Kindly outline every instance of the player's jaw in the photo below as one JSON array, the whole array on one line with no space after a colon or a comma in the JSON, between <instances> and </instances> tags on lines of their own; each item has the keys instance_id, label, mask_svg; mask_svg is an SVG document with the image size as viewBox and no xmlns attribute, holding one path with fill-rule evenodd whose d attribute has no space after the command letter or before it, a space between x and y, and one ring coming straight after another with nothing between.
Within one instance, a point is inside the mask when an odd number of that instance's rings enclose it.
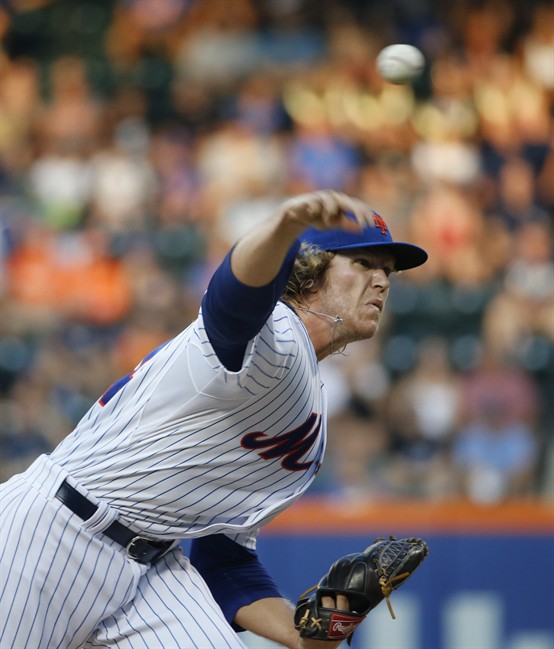
<instances>
[{"instance_id":1,"label":"player's jaw","mask_svg":"<svg viewBox=\"0 0 554 649\"><path fill-rule=\"evenodd\" d=\"M333 260L326 283L327 288L322 304L323 309L327 314L340 316L344 322L337 327L336 335L344 339L344 343L369 338L376 333L384 309L390 286L387 269L392 261L380 253L365 253L337 255Z\"/></svg>"},{"instance_id":2,"label":"player's jaw","mask_svg":"<svg viewBox=\"0 0 554 649\"><path fill-rule=\"evenodd\" d=\"M352 316L351 325L352 323L352 335L355 340L362 340L372 337L377 332L379 325L385 302L384 298L370 298L369 300L365 300L360 307L356 309Z\"/></svg>"}]
</instances>

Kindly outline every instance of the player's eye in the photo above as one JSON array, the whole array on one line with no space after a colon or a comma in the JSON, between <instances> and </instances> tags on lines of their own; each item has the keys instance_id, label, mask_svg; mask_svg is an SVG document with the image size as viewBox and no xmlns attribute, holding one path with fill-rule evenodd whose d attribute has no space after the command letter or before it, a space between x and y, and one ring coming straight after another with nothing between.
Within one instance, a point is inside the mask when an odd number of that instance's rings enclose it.
<instances>
[{"instance_id":1,"label":"player's eye","mask_svg":"<svg viewBox=\"0 0 554 649\"><path fill-rule=\"evenodd\" d=\"M357 258L356 260L355 258L355 263L362 265L365 268L373 268L374 264L367 259L365 258Z\"/></svg>"},{"instance_id":2,"label":"player's eye","mask_svg":"<svg viewBox=\"0 0 554 649\"><path fill-rule=\"evenodd\" d=\"M365 258L357 258L353 261L367 269L382 268L388 278L393 272L395 272L393 267L386 265L382 266L369 259Z\"/></svg>"}]
</instances>

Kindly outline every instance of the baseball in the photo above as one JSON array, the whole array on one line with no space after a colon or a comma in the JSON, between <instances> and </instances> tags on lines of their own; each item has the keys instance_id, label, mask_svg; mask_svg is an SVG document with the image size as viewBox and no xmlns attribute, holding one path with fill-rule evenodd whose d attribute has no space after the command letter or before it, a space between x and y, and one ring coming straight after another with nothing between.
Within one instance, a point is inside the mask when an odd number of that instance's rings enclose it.
<instances>
[{"instance_id":1,"label":"baseball","mask_svg":"<svg viewBox=\"0 0 554 649\"><path fill-rule=\"evenodd\" d=\"M425 59L421 51L417 48L408 44L395 44L385 47L378 55L376 61L377 69L381 77L392 83L399 84L404 84L408 83L417 77L423 70L425 63Z\"/></svg>"}]
</instances>

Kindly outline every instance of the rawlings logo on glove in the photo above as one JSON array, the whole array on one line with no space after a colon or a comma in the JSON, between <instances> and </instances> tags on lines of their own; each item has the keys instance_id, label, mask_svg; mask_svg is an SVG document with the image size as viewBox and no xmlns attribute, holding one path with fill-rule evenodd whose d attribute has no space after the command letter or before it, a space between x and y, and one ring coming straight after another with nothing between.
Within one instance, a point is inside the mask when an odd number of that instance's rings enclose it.
<instances>
[{"instance_id":1,"label":"rawlings logo on glove","mask_svg":"<svg viewBox=\"0 0 554 649\"><path fill-rule=\"evenodd\" d=\"M342 639L351 635L360 623L363 620L359 619L353 621L351 617L346 615L333 614L331 618L328 635L328 639Z\"/></svg>"},{"instance_id":2,"label":"rawlings logo on glove","mask_svg":"<svg viewBox=\"0 0 554 649\"><path fill-rule=\"evenodd\" d=\"M389 598L393 590L397 589L416 569L423 561L428 554L428 546L422 539L410 538L398 540L391 536L389 540L378 539L363 552L347 555L337 560L318 584L301 595L296 606L294 622L301 636L321 640L350 640L357 627L365 618L368 612L385 598L391 615L395 617ZM322 606L322 597L328 596L336 599L336 595L343 595L348 598L350 612Z\"/></svg>"}]
</instances>

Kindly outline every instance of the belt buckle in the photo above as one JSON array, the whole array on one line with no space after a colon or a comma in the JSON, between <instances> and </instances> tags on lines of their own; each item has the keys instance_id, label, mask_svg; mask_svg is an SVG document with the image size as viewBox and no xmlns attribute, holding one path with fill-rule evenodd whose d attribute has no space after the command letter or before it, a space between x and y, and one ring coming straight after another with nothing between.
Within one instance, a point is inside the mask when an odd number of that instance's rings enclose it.
<instances>
[{"instance_id":1,"label":"belt buckle","mask_svg":"<svg viewBox=\"0 0 554 649\"><path fill-rule=\"evenodd\" d=\"M143 564L151 563L155 561L161 556L166 553L171 546L173 542L162 542L137 535L131 539L125 548L128 558Z\"/></svg>"},{"instance_id":2,"label":"belt buckle","mask_svg":"<svg viewBox=\"0 0 554 649\"><path fill-rule=\"evenodd\" d=\"M144 562L145 560L146 554L148 554L148 551L144 549L141 552L140 548L134 548L135 544L141 541L147 541L147 539L138 535L131 539L125 548L127 553L127 556L131 559L140 562ZM145 548L148 548L147 544Z\"/></svg>"}]
</instances>

